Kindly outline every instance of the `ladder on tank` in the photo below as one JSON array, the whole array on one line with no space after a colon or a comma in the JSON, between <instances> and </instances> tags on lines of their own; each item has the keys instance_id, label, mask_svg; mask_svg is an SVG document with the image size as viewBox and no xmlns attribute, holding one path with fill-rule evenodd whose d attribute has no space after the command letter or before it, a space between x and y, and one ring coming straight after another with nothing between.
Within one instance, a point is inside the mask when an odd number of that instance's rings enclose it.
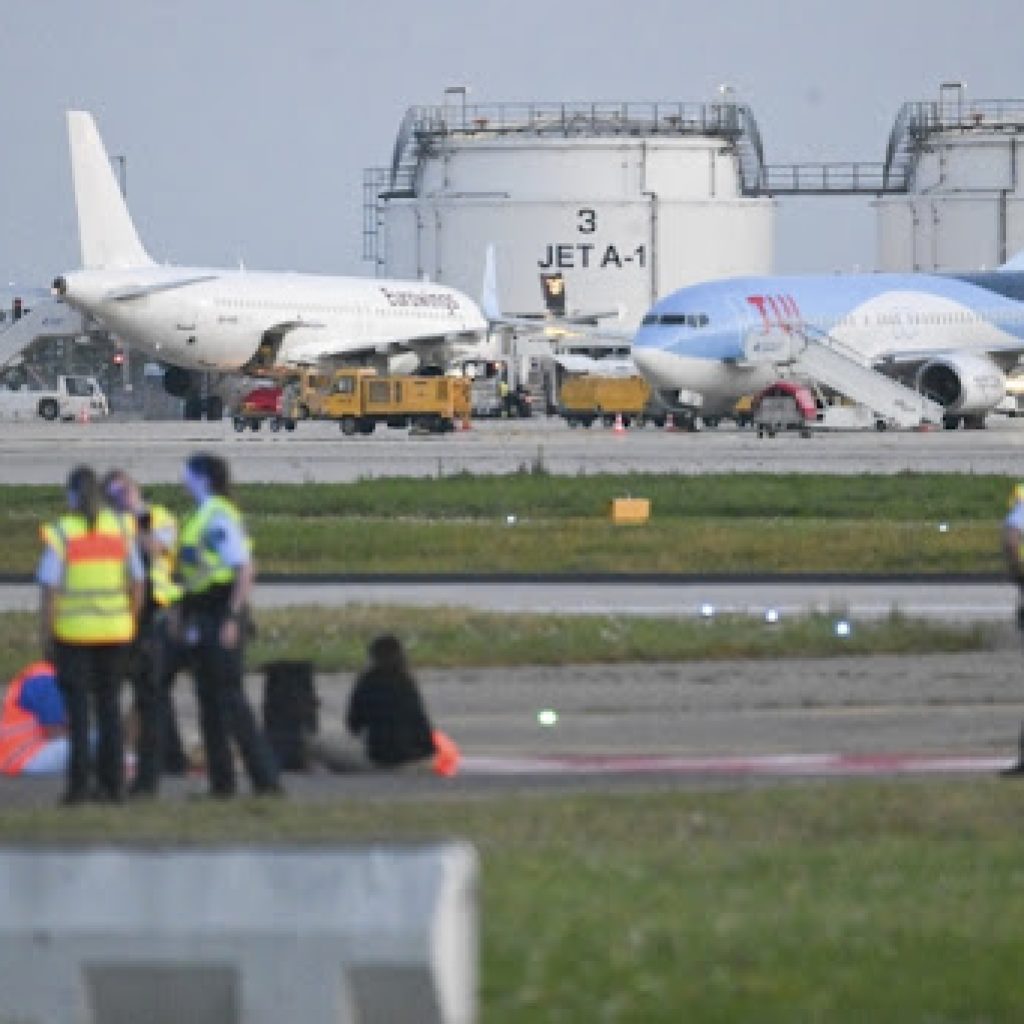
<instances>
[{"instance_id":1,"label":"ladder on tank","mask_svg":"<svg viewBox=\"0 0 1024 1024\"><path fill-rule=\"evenodd\" d=\"M866 407L883 422L902 428L918 427L925 422L941 424L943 416L942 406L909 387L903 385L866 364L859 353L826 334L815 336L806 331L795 337L792 353L793 357L788 364L791 369Z\"/></svg>"}]
</instances>

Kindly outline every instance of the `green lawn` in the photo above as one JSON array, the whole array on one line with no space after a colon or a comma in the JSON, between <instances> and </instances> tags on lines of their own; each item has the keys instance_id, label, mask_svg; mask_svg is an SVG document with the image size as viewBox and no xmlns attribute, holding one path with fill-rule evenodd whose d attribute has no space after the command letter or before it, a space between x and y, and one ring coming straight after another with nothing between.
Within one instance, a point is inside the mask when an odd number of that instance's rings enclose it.
<instances>
[{"instance_id":1,"label":"green lawn","mask_svg":"<svg viewBox=\"0 0 1024 1024\"><path fill-rule=\"evenodd\" d=\"M529 1021L704 1022L932 1024L942 1022L1009 1024L1024 1019L1024 994L1019 967L1024 921L1024 870L1020 850L1024 806L1018 786L994 779L965 782L854 782L630 795L456 797L437 784L438 798L385 802L344 799L314 804L240 802L216 807L176 804L173 816L161 805L111 810L0 812L0 831L11 840L319 842L459 836L475 842L482 860L482 1020L495 1024Z\"/></svg>"},{"instance_id":2,"label":"green lawn","mask_svg":"<svg viewBox=\"0 0 1024 1024\"><path fill-rule=\"evenodd\" d=\"M856 623L851 636L842 639L834 634L835 616L825 614L787 618L772 626L754 617L718 616L713 620L612 616L477 613L465 610L374 607L341 608L295 607L259 613L257 639L248 652L250 665L281 658L312 659L322 671L354 670L364 663L367 642L379 632L394 631L402 637L414 664L420 667L494 667L527 664L674 662L691 660L886 653L921 653L986 649L997 642L997 630L992 626L951 624L908 619L896 613L883 620ZM7 679L38 654L36 616L30 613L0 614L0 679Z\"/></svg>"},{"instance_id":3,"label":"green lawn","mask_svg":"<svg viewBox=\"0 0 1024 1024\"><path fill-rule=\"evenodd\" d=\"M502 572L603 573L1000 572L999 529L1011 480L997 476L921 475L836 477L826 476L719 475L692 477L665 475L561 477L524 473L491 478L464 475L441 479L363 481L346 485L245 486L238 493L254 537L260 567L264 573ZM59 512L62 495L57 488L0 487L0 526L8 542L0 550L0 572L30 574L39 553L38 522ZM625 495L651 498L652 521L640 527L615 527L607 519L610 499ZM180 488L154 488L154 496L182 509Z\"/></svg>"}]
</instances>

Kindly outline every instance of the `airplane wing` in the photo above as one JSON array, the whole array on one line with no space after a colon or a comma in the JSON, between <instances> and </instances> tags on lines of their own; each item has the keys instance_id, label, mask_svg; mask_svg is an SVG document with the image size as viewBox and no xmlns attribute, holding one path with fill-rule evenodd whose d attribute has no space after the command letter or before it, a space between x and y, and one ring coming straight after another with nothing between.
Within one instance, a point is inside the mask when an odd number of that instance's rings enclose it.
<instances>
[{"instance_id":1,"label":"airplane wing","mask_svg":"<svg viewBox=\"0 0 1024 1024\"><path fill-rule=\"evenodd\" d=\"M278 359L280 363L309 366L322 362L349 359L355 360L398 355L411 352L421 354L436 351L438 347L460 340L461 336L435 335L383 338L369 342L364 338L354 339L327 335L322 325L305 322L283 325L273 330L281 333L283 341ZM476 341L477 335L471 334L470 338Z\"/></svg>"},{"instance_id":2,"label":"airplane wing","mask_svg":"<svg viewBox=\"0 0 1024 1024\"><path fill-rule=\"evenodd\" d=\"M935 358L948 357L962 353L963 349L953 347L885 352L875 360L875 366L911 372ZM1000 345L991 345L982 350L972 350L970 354L978 356L987 356L1002 369L1007 372L1015 366L1024 354L1024 341L1016 343L1007 343Z\"/></svg>"}]
</instances>

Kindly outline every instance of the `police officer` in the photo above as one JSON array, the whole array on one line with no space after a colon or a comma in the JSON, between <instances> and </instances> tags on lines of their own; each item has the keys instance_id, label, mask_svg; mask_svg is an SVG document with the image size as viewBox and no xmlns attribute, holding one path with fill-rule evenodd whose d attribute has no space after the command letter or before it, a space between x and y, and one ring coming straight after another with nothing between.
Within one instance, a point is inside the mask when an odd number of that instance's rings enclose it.
<instances>
[{"instance_id":1,"label":"police officer","mask_svg":"<svg viewBox=\"0 0 1024 1024\"><path fill-rule=\"evenodd\" d=\"M128 795L135 797L156 796L161 771L169 761L172 769L182 769L184 755L169 692L179 665L176 648L171 638L171 620L181 596L181 587L173 581L173 557L177 540L177 523L173 514L163 506L145 502L138 486L124 470L113 470L103 480L104 496L112 509L127 516L134 529L136 541L146 574L144 598L139 618L137 635L130 652L128 669L139 726L136 773Z\"/></svg>"},{"instance_id":2,"label":"police officer","mask_svg":"<svg viewBox=\"0 0 1024 1024\"><path fill-rule=\"evenodd\" d=\"M228 498L229 474L225 460L211 454L197 453L188 459L182 480L196 507L181 525L177 555L177 574L183 589L183 639L191 652L211 796L228 797L235 793L236 783L230 741L236 741L255 793L280 793L279 772L268 743L259 730L243 689L243 664L247 603L255 575L249 542L240 513Z\"/></svg>"},{"instance_id":3,"label":"police officer","mask_svg":"<svg viewBox=\"0 0 1024 1024\"><path fill-rule=\"evenodd\" d=\"M123 751L118 698L128 647L134 637L136 617L142 598L143 567L125 519L104 506L97 476L89 467L79 466L71 472L67 484L68 513L41 529L44 549L36 575L41 588L40 623L43 651L52 660L67 707L70 743L65 804L82 803L92 795L103 801L119 801L123 794ZM90 697L94 706L98 737L95 770L97 789L90 795Z\"/></svg>"},{"instance_id":4,"label":"police officer","mask_svg":"<svg viewBox=\"0 0 1024 1024\"><path fill-rule=\"evenodd\" d=\"M1003 553L1011 581L1018 586L1018 603L1016 617L1018 628L1024 631L1024 485L1018 484L1012 489L1009 502L1010 508L1003 525L1002 538ZM1024 726L1022 726L1020 742L1020 754L1016 763L1000 773L1006 776L1024 776Z\"/></svg>"}]
</instances>

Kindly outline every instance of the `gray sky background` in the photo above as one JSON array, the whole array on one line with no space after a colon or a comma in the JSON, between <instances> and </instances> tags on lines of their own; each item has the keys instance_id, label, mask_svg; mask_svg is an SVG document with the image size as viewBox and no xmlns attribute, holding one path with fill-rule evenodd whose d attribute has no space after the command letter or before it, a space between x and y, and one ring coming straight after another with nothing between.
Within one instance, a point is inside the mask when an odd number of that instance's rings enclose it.
<instances>
[{"instance_id":1,"label":"gray sky background","mask_svg":"<svg viewBox=\"0 0 1024 1024\"><path fill-rule=\"evenodd\" d=\"M369 274L361 258L361 171L387 162L400 118L409 104L440 103L445 85L469 85L469 102L527 101L714 100L719 83L731 83L759 120L769 162L812 160L880 160L900 102L935 98L942 80L964 80L973 98L1024 97L1024 4L1017 0L965 4L928 0L862 0L850 5L817 0L686 2L679 0L519 0L515 3L391 0L387 3L243 0L0 0L0 283L46 284L56 273L79 264L63 111L71 106L93 110L110 154L126 154L129 203L144 242L155 259L194 265L233 265L241 258L252 269ZM778 215L777 269L787 272L874 267L874 215L866 201L818 200L785 203Z\"/></svg>"}]
</instances>

